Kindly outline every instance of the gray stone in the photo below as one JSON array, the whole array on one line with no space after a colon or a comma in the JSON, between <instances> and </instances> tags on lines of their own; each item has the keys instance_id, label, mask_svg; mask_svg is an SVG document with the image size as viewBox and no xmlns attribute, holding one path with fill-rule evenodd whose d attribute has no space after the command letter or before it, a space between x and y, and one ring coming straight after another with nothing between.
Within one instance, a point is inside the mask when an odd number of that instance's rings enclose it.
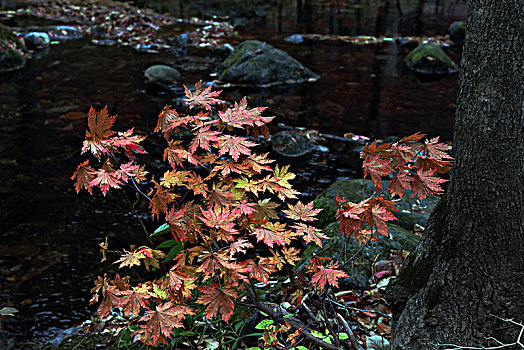
<instances>
[{"instance_id":1,"label":"gray stone","mask_svg":"<svg viewBox=\"0 0 524 350\"><path fill-rule=\"evenodd\" d=\"M405 58L405 62L410 69L421 74L432 75L436 75L453 73L458 71L458 67L442 49L439 45L432 43L423 43L409 53Z\"/></svg>"},{"instance_id":2,"label":"gray stone","mask_svg":"<svg viewBox=\"0 0 524 350\"><path fill-rule=\"evenodd\" d=\"M50 43L50 39L49 35L45 32L31 32L24 34L24 41L27 48L33 50L39 50L44 49L49 47Z\"/></svg>"},{"instance_id":3,"label":"gray stone","mask_svg":"<svg viewBox=\"0 0 524 350\"><path fill-rule=\"evenodd\" d=\"M168 86L176 84L181 75L176 69L165 65L155 65L146 69L144 75L147 81L151 83L160 85L164 86Z\"/></svg>"},{"instance_id":4,"label":"gray stone","mask_svg":"<svg viewBox=\"0 0 524 350\"><path fill-rule=\"evenodd\" d=\"M252 85L272 85L288 83L299 83L317 80L319 76L301 64L285 52L275 48L267 43L254 40L250 40L242 43L230 54L226 60L217 67L216 71L218 75L218 79L224 82Z\"/></svg>"},{"instance_id":5,"label":"gray stone","mask_svg":"<svg viewBox=\"0 0 524 350\"><path fill-rule=\"evenodd\" d=\"M465 38L465 22L463 21L454 21L449 27L450 38L454 41L461 44L464 42Z\"/></svg>"}]
</instances>

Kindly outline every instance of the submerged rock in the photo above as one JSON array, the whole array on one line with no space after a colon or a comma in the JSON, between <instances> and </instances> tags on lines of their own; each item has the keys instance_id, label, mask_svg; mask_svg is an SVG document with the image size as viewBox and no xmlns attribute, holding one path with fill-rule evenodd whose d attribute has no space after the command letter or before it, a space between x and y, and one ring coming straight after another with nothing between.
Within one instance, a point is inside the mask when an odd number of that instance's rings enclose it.
<instances>
[{"instance_id":1,"label":"submerged rock","mask_svg":"<svg viewBox=\"0 0 524 350\"><path fill-rule=\"evenodd\" d=\"M423 43L409 53L405 58L405 62L410 69L416 72L429 75L435 75L453 73L459 71L457 66L442 49L439 45L432 43Z\"/></svg>"},{"instance_id":2,"label":"submerged rock","mask_svg":"<svg viewBox=\"0 0 524 350\"><path fill-rule=\"evenodd\" d=\"M144 75L147 81L151 83L163 86L170 86L176 84L181 75L176 69L165 65L155 65L146 69Z\"/></svg>"},{"instance_id":3,"label":"submerged rock","mask_svg":"<svg viewBox=\"0 0 524 350\"><path fill-rule=\"evenodd\" d=\"M24 34L24 36L23 36L25 44L28 49L35 50L40 50L48 48L50 44L50 39L49 35L45 32L31 32Z\"/></svg>"},{"instance_id":4,"label":"submerged rock","mask_svg":"<svg viewBox=\"0 0 524 350\"><path fill-rule=\"evenodd\" d=\"M224 62L217 67L218 79L224 82L253 85L272 85L288 83L300 83L315 80L319 78L319 76L301 64L296 60L283 51L275 48L267 43L254 40L250 40L242 43L232 52Z\"/></svg>"},{"instance_id":5,"label":"submerged rock","mask_svg":"<svg viewBox=\"0 0 524 350\"><path fill-rule=\"evenodd\" d=\"M0 23L0 72L15 70L21 68L25 64L26 60L24 52L25 50L25 46L21 40L6 26Z\"/></svg>"},{"instance_id":6,"label":"submerged rock","mask_svg":"<svg viewBox=\"0 0 524 350\"><path fill-rule=\"evenodd\" d=\"M300 34L296 34L289 36L283 39L285 40L285 41L296 44L302 43L304 40L303 36Z\"/></svg>"},{"instance_id":7,"label":"submerged rock","mask_svg":"<svg viewBox=\"0 0 524 350\"><path fill-rule=\"evenodd\" d=\"M465 22L463 21L454 21L449 27L450 38L454 41L461 44L464 42L465 38Z\"/></svg>"},{"instance_id":8,"label":"submerged rock","mask_svg":"<svg viewBox=\"0 0 524 350\"><path fill-rule=\"evenodd\" d=\"M314 142L320 138L320 137L317 131L307 131L303 132L293 131L280 131L271 138L272 146L273 151L283 156L290 157L299 157L308 154L308 153L321 147Z\"/></svg>"}]
</instances>

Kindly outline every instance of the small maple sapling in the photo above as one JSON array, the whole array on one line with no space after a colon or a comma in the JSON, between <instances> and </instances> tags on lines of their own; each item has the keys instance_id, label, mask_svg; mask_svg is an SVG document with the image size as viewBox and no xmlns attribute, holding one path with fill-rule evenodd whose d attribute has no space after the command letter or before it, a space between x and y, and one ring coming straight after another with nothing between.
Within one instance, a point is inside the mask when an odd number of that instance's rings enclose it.
<instances>
[{"instance_id":1,"label":"small maple sapling","mask_svg":"<svg viewBox=\"0 0 524 350\"><path fill-rule=\"evenodd\" d=\"M183 328L185 320L203 312L205 319L219 318L228 323L238 304L246 304L245 297L252 301L250 305L268 311L267 306L258 300L254 291L254 283L267 284L272 274L287 271L291 280L301 279L290 296L297 308L307 290L325 293L332 287L337 287L339 278L347 276L340 266L347 262L314 256L305 266L311 280L293 269L300 260L300 250L295 242L300 239L321 246L326 236L317 228L311 225L319 211L312 203L304 204L296 200L297 193L288 182L296 176L289 171L289 166L277 166L266 154L255 154L256 135L268 135L266 124L274 118L262 116L263 108L248 108L246 98L209 118L220 93L197 83L194 91L186 90L187 111L182 113L168 106L160 112L155 131L162 133L167 143L162 157L171 167L157 180L151 179L149 206L153 220L166 221L153 235L170 234L170 238L154 249L147 247L131 248L120 253L120 268L143 265L147 268L159 268L162 258L167 267L164 276L131 286L128 279L99 277L93 292L92 304L102 297L98 312L103 317L113 308L122 307L124 314L138 317L140 339L150 345L165 344L175 328ZM130 182L142 193L138 187L148 174L143 165L138 164L134 154L146 152L140 144L145 137L133 135L133 129L118 134L111 130L116 118L108 115L107 108L97 113L92 107L88 116L88 129L81 153L90 152L101 165L96 167L87 161L80 164L72 177L77 192L85 188L91 194L94 187L99 187L104 195L112 188L117 189ZM429 193L439 193L441 180L433 176L449 167L447 147L434 139L421 146L418 141L423 135L415 134L394 144L366 146L363 152L365 174L370 175L377 189L382 188L381 177L396 173L386 190L401 197L404 190L410 189L422 199ZM380 195L357 204L338 199L339 209L337 213L342 231L362 241L377 237L373 233L387 234L386 222L395 219L391 213L396 204ZM303 330L299 333L321 346L330 347ZM290 323L284 319L282 323L297 330L304 326L298 320ZM191 138L181 137L182 130L191 131ZM249 138L238 134L242 129L255 138ZM108 242L101 244L104 259ZM279 213L280 202L289 202ZM171 248L167 256L161 248Z\"/></svg>"}]
</instances>

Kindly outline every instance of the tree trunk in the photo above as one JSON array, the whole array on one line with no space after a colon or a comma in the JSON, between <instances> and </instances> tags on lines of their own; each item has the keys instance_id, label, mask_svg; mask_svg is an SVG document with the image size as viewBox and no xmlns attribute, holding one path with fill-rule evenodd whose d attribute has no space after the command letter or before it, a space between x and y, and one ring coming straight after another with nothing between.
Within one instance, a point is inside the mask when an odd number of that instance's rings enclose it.
<instances>
[{"instance_id":1,"label":"tree trunk","mask_svg":"<svg viewBox=\"0 0 524 350\"><path fill-rule=\"evenodd\" d=\"M401 274L389 289L388 296L394 307L394 316L391 349L438 349L437 344L453 344L463 346L481 346L494 345L487 337L494 337L506 343L514 343L521 330L493 316L508 318L522 322L524 318L524 219L523 215L524 171L524 87L524 0L470 0L466 33L460 76L453 153L455 160L447 195L442 199L429 220L424 236L416 249L409 257Z\"/></svg>"}]
</instances>

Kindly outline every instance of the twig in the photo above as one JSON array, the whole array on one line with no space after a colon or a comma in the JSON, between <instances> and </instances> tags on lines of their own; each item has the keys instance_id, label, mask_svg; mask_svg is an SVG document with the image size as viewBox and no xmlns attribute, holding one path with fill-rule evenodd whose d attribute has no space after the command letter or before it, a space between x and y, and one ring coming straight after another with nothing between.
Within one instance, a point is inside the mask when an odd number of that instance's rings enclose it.
<instances>
[{"instance_id":1,"label":"twig","mask_svg":"<svg viewBox=\"0 0 524 350\"><path fill-rule=\"evenodd\" d=\"M393 317L389 315L381 312L380 311L364 309L357 308L344 305L337 302L328 298L327 300L336 305L342 308L362 312L372 313L380 315L384 317L392 318L390 317Z\"/></svg>"},{"instance_id":2,"label":"twig","mask_svg":"<svg viewBox=\"0 0 524 350\"><path fill-rule=\"evenodd\" d=\"M330 350L339 350L340 348L326 342L319 338L314 336L308 331L304 330L304 326L302 322L296 318L292 316L287 316L291 314L284 309L279 306L275 307L264 303L261 303L256 296L252 286L245 286L252 300L255 304L257 309L266 313L275 319L283 322L286 321L295 329L298 330L303 329L302 335L306 340L319 347L323 349Z\"/></svg>"},{"instance_id":3,"label":"twig","mask_svg":"<svg viewBox=\"0 0 524 350\"><path fill-rule=\"evenodd\" d=\"M503 321L508 322L520 327L520 331L517 338L515 342L511 343L505 344L498 340L492 337L487 337L486 340L492 340L496 342L501 345L489 347L479 347L463 346L452 344L432 344L434 345L440 347L452 346L441 350L456 350L460 349L473 350L493 350L506 348L515 346L519 346L524 350L524 344L523 340L524 332L524 324L515 321L511 319L504 318L494 315L490 314L490 316L494 317Z\"/></svg>"},{"instance_id":4,"label":"twig","mask_svg":"<svg viewBox=\"0 0 524 350\"><path fill-rule=\"evenodd\" d=\"M355 350L365 350L360 345L357 340L352 330L347 322L341 315L337 313L336 315L338 320L341 322L348 335L349 338L354 349Z\"/></svg>"},{"instance_id":5,"label":"twig","mask_svg":"<svg viewBox=\"0 0 524 350\"><path fill-rule=\"evenodd\" d=\"M369 238L365 243L350 259L344 262L340 268L342 269L342 268L350 262L366 247L373 237L372 233L370 233L370 237Z\"/></svg>"}]
</instances>

